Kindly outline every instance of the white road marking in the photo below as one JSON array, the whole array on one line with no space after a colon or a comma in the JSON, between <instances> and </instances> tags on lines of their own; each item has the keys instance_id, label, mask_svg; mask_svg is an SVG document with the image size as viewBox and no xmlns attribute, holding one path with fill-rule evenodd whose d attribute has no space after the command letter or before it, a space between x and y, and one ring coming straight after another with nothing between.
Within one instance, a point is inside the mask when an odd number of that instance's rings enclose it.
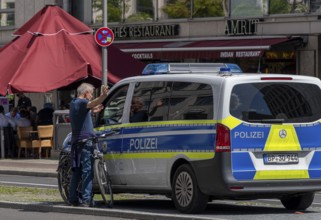
<instances>
[{"instance_id":1,"label":"white road marking","mask_svg":"<svg viewBox=\"0 0 321 220\"><path fill-rule=\"evenodd\" d=\"M29 183L14 182L6 181L0 181L0 183L9 184L22 185L37 186L53 187L57 188L58 187L57 185L45 184Z\"/></svg>"}]
</instances>

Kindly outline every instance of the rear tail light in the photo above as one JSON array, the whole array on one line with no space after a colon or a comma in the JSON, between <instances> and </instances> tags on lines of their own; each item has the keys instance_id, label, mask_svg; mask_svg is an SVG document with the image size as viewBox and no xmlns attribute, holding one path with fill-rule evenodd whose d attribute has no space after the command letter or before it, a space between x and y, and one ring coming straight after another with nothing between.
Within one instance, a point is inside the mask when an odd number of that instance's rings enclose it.
<instances>
[{"instance_id":1,"label":"rear tail light","mask_svg":"<svg viewBox=\"0 0 321 220\"><path fill-rule=\"evenodd\" d=\"M216 147L215 152L229 152L231 151L230 136L230 129L222 124L218 123L217 125L216 134Z\"/></svg>"},{"instance_id":2,"label":"rear tail light","mask_svg":"<svg viewBox=\"0 0 321 220\"><path fill-rule=\"evenodd\" d=\"M293 78L291 77L261 77L261 80L293 80Z\"/></svg>"}]
</instances>

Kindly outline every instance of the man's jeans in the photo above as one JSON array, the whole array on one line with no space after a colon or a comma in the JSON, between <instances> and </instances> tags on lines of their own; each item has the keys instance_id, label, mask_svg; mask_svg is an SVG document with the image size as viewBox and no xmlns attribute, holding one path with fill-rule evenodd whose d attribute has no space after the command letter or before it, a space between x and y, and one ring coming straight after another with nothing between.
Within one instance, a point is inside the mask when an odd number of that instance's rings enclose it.
<instances>
[{"instance_id":1,"label":"man's jeans","mask_svg":"<svg viewBox=\"0 0 321 220\"><path fill-rule=\"evenodd\" d=\"M73 168L73 173L70 186L70 193L69 200L71 203L75 203L80 202L78 193L77 189L80 181L80 179L82 179L82 183L81 196L82 203L90 204L92 201L93 191L92 186L93 188L93 145L92 141L87 141L85 145L83 147L81 151L80 163L80 167L76 168Z\"/></svg>"}]
</instances>

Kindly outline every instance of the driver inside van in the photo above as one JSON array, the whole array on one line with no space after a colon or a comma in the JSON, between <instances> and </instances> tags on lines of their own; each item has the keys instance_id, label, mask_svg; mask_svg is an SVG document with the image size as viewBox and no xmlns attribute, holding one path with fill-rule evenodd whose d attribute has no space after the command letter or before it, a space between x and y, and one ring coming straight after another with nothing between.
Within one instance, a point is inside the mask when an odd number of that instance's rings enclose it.
<instances>
[{"instance_id":1,"label":"driver inside van","mask_svg":"<svg viewBox=\"0 0 321 220\"><path fill-rule=\"evenodd\" d=\"M136 122L141 122L148 121L148 114L146 110L144 110L144 100L140 97L135 96L132 100L130 116L130 121L131 123Z\"/></svg>"}]
</instances>

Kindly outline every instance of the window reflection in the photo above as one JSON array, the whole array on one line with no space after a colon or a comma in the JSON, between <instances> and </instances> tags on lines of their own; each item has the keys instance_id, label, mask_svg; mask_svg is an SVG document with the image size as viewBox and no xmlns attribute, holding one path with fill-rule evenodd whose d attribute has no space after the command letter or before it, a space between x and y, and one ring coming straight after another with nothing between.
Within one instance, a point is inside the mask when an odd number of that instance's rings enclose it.
<instances>
[{"instance_id":1,"label":"window reflection","mask_svg":"<svg viewBox=\"0 0 321 220\"><path fill-rule=\"evenodd\" d=\"M196 18L209 17L219 17L228 16L228 0L214 0L210 1L206 0L194 0L193 13L193 15L192 16Z\"/></svg>"},{"instance_id":2,"label":"window reflection","mask_svg":"<svg viewBox=\"0 0 321 220\"><path fill-rule=\"evenodd\" d=\"M170 103L169 120L188 120L209 119L213 119L213 102L212 89L210 85L198 83L180 82L174 82L173 85L172 94L170 99Z\"/></svg>"},{"instance_id":3,"label":"window reflection","mask_svg":"<svg viewBox=\"0 0 321 220\"><path fill-rule=\"evenodd\" d=\"M210 85L200 83L180 82L144 82L142 83L136 83L135 89L133 97L140 97L144 102L144 111L148 112L149 121L182 120L188 120L213 119L213 100L212 89Z\"/></svg>"},{"instance_id":4,"label":"window reflection","mask_svg":"<svg viewBox=\"0 0 321 220\"><path fill-rule=\"evenodd\" d=\"M147 82L145 83L136 83L134 93L134 97L139 97L143 99L144 101L144 106L143 111L144 109L147 113L149 118L149 121L160 121L167 120L168 118L168 102L170 96L171 84L170 82Z\"/></svg>"},{"instance_id":5,"label":"window reflection","mask_svg":"<svg viewBox=\"0 0 321 220\"><path fill-rule=\"evenodd\" d=\"M163 10L167 15L167 18L171 19L186 18L190 18L191 16L191 0L168 0L166 4L164 5Z\"/></svg>"},{"instance_id":6,"label":"window reflection","mask_svg":"<svg viewBox=\"0 0 321 220\"><path fill-rule=\"evenodd\" d=\"M108 22L121 22L122 20L123 4L123 0L108 0L107 3L107 13L108 19L107 17ZM93 22L94 24L99 23L103 23L103 1L101 0L93 0L92 4ZM127 1L129 0L124 0Z\"/></svg>"},{"instance_id":7,"label":"window reflection","mask_svg":"<svg viewBox=\"0 0 321 220\"><path fill-rule=\"evenodd\" d=\"M319 0L108 0L107 14L108 18L108 22L127 22L154 21L172 19L210 18L217 17L259 17L276 14L286 14L315 13L321 13L321 4ZM102 0L92 0L93 10L93 23L95 24L102 23ZM1 5L2 9L14 8L14 0L2 1L7 3Z\"/></svg>"},{"instance_id":8,"label":"window reflection","mask_svg":"<svg viewBox=\"0 0 321 220\"><path fill-rule=\"evenodd\" d=\"M124 109L124 106L126 98L128 87L128 85L126 85L122 87L113 92L107 99L104 103L103 103L105 107L104 110L99 113L99 117L97 121L97 125L109 125L121 123Z\"/></svg>"},{"instance_id":9,"label":"window reflection","mask_svg":"<svg viewBox=\"0 0 321 220\"><path fill-rule=\"evenodd\" d=\"M266 14L267 14L268 4L268 0L230 0L231 2L231 15L232 17L243 16L252 16L250 17L257 16L262 16Z\"/></svg>"},{"instance_id":10,"label":"window reflection","mask_svg":"<svg viewBox=\"0 0 321 220\"><path fill-rule=\"evenodd\" d=\"M304 13L309 11L308 1L306 0L270 0L270 14L289 14L300 13Z\"/></svg>"},{"instance_id":11,"label":"window reflection","mask_svg":"<svg viewBox=\"0 0 321 220\"><path fill-rule=\"evenodd\" d=\"M154 19L154 13L155 1L145 0L129 0L131 1L126 1L126 5L125 10L126 8L125 15L125 20L129 22L146 21L153 21Z\"/></svg>"},{"instance_id":12,"label":"window reflection","mask_svg":"<svg viewBox=\"0 0 321 220\"><path fill-rule=\"evenodd\" d=\"M310 11L314 13L314 12L319 13L321 12L321 2L318 0L310 0Z\"/></svg>"},{"instance_id":13,"label":"window reflection","mask_svg":"<svg viewBox=\"0 0 321 220\"><path fill-rule=\"evenodd\" d=\"M236 97L231 97L230 106L230 111L233 116L246 121L268 119L282 119L287 123L312 122L320 119L321 115L319 110L321 107L321 94L320 89L316 85L293 83L280 83L276 84L264 83L259 83L255 84L248 84L238 85L233 88L232 93ZM237 100L237 108L234 107Z\"/></svg>"}]
</instances>

